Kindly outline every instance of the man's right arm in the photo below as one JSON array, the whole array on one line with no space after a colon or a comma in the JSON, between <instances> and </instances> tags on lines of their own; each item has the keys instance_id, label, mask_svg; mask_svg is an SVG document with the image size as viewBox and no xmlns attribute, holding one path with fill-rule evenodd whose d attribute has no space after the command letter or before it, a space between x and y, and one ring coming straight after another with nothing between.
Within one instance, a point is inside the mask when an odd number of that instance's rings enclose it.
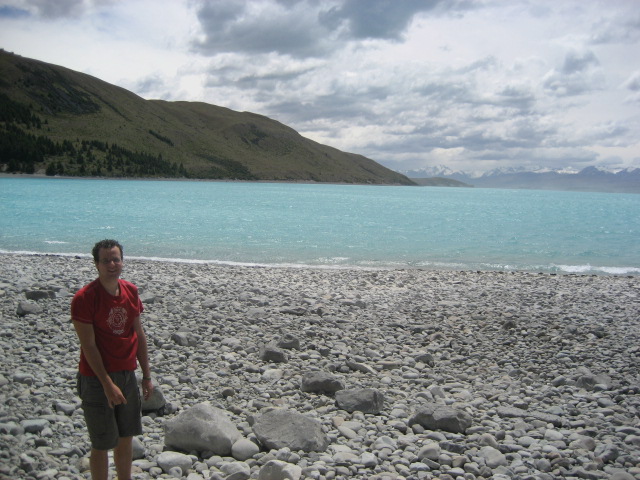
<instances>
[{"instance_id":1,"label":"man's right arm","mask_svg":"<svg viewBox=\"0 0 640 480\"><path fill-rule=\"evenodd\" d=\"M112 380L109 376L104 366L101 355L96 345L95 338L94 328L92 324L81 322L73 319L73 324L86 360L102 385L110 407L112 408L116 405L127 403L125 398L118 386Z\"/></svg>"}]
</instances>

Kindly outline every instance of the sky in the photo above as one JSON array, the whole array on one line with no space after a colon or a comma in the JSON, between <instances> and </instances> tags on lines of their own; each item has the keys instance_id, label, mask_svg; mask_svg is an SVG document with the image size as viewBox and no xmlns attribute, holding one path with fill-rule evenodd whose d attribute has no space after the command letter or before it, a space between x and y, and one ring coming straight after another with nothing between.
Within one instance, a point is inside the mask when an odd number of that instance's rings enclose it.
<instances>
[{"instance_id":1,"label":"sky","mask_svg":"<svg viewBox=\"0 0 640 480\"><path fill-rule=\"evenodd\" d=\"M578 170L591 165L609 169L640 168L640 0L141 0L0 0L0 47L11 52L87 73L149 99L198 101L261 114L288 125L312 140L368 157L388 167L402 172L440 166L475 173L507 168L545 168Z\"/></svg>"}]
</instances>

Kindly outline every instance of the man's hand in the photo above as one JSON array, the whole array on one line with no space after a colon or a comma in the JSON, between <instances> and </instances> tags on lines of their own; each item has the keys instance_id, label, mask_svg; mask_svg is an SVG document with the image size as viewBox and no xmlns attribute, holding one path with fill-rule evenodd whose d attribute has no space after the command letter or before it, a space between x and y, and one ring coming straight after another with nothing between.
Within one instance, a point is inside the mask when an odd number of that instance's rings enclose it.
<instances>
[{"instance_id":1,"label":"man's hand","mask_svg":"<svg viewBox=\"0 0 640 480\"><path fill-rule=\"evenodd\" d=\"M120 389L116 384L112 382L108 382L108 384L103 386L106 396L108 401L109 407L113 409L116 405L127 404L126 398L125 398Z\"/></svg>"},{"instance_id":2,"label":"man's hand","mask_svg":"<svg viewBox=\"0 0 640 480\"><path fill-rule=\"evenodd\" d=\"M154 390L154 386L151 379L150 378L146 379L143 378L142 383L142 388L143 392L144 400L148 400L151 396L152 395Z\"/></svg>"}]
</instances>

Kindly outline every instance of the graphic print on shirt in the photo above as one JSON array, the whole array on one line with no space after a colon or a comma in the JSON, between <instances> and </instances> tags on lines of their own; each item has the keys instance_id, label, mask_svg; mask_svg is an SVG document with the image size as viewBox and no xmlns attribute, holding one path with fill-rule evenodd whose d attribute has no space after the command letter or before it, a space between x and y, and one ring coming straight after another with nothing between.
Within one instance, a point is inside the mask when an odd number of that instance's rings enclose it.
<instances>
[{"instance_id":1,"label":"graphic print on shirt","mask_svg":"<svg viewBox=\"0 0 640 480\"><path fill-rule=\"evenodd\" d=\"M110 312L107 323L112 332L117 335L121 335L124 333L127 320L127 310L123 307L113 307Z\"/></svg>"}]
</instances>

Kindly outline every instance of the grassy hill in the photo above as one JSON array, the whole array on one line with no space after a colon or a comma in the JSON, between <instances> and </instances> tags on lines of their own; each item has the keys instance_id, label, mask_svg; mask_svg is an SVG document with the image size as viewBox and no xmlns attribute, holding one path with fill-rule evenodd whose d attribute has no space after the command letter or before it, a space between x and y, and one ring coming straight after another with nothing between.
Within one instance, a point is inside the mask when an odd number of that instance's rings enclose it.
<instances>
[{"instance_id":1,"label":"grassy hill","mask_svg":"<svg viewBox=\"0 0 640 480\"><path fill-rule=\"evenodd\" d=\"M124 89L79 72L23 57L0 50L0 170L7 172L60 174L76 176L149 177L335 182L414 185L410 179L363 156L345 152L307 139L289 127L264 116L197 102L146 100Z\"/></svg>"}]
</instances>

